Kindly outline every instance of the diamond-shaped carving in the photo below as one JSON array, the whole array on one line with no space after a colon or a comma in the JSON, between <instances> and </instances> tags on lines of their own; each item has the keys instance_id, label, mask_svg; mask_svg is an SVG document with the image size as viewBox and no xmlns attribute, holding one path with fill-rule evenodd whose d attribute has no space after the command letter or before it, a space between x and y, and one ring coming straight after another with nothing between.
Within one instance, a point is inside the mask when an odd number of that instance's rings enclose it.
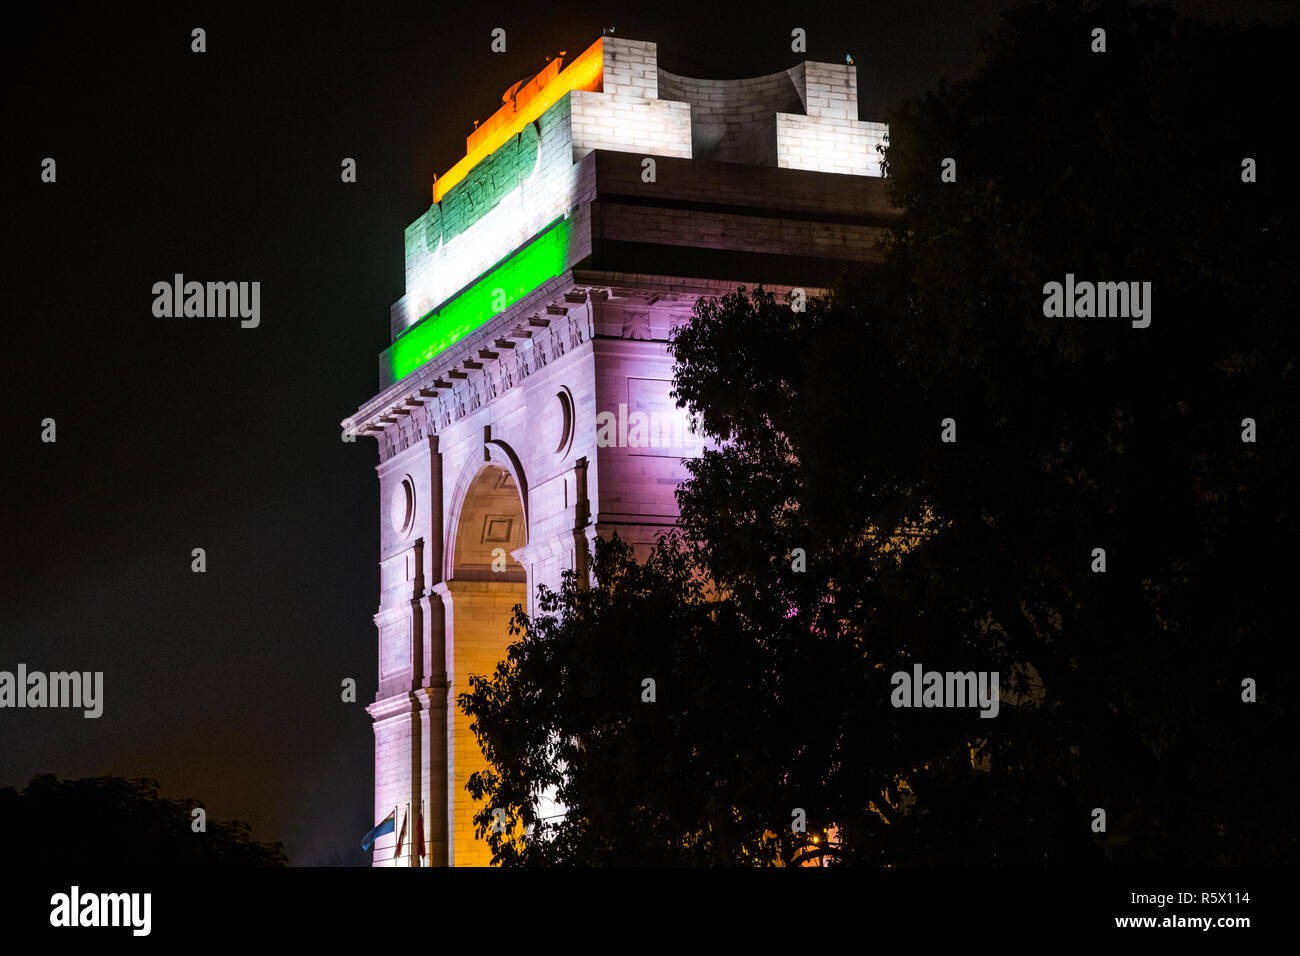
<instances>
[{"instance_id":1,"label":"diamond-shaped carving","mask_svg":"<svg viewBox=\"0 0 1300 956\"><path fill-rule=\"evenodd\" d=\"M511 536L513 518L502 516L487 515L485 518L482 543L486 544L493 543L509 543Z\"/></svg>"}]
</instances>

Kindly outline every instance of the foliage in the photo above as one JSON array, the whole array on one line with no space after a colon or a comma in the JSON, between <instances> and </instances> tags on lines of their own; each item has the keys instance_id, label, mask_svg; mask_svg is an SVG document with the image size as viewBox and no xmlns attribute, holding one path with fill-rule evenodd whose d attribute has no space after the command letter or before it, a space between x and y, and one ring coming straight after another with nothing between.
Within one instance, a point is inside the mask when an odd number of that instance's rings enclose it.
<instances>
[{"instance_id":1,"label":"foliage","mask_svg":"<svg viewBox=\"0 0 1300 956\"><path fill-rule=\"evenodd\" d=\"M597 587L568 582L531 623L520 613L510 663L461 699L502 770L476 779L476 791L524 808L542 781L558 785L571 813L553 836L504 853L503 862L789 862L791 809L806 808L812 834L833 823L842 839L838 861L865 863L1276 863L1294 860L1297 828L1273 793L1277 761L1290 751L1295 669L1284 643L1298 623L1289 591L1297 514L1291 463L1297 460L1296 199L1277 131L1295 29L1242 29L1179 20L1162 7L1037 4L1006 13L974 77L903 105L891 115L886 184L899 215L875 265L797 312L761 288L703 301L672 341L678 397L714 440L678 494L687 541L637 566L624 545L597 551ZM919 662L928 670L999 672L1005 693L997 718L972 710L892 708L890 674ZM1150 328L1119 318L1046 318L1044 283L1081 280L1152 282ZM660 704L639 703L640 677L657 678ZM1260 182L1241 182L1242 157L1257 159ZM1108 52L1090 52L1093 27L1107 29ZM1259 681L1259 702L1242 702L1242 679ZM957 182L939 178L943 158L957 159ZM957 442L940 441L942 419L955 419ZM1090 830L1094 808L1107 811L1106 833ZM1244 418L1255 419L1259 441L1242 442ZM1106 573L1094 572L1094 548L1106 549Z\"/></svg>"},{"instance_id":2,"label":"foliage","mask_svg":"<svg viewBox=\"0 0 1300 956\"><path fill-rule=\"evenodd\" d=\"M161 797L157 781L104 776L67 780L46 774L34 777L21 792L13 788L0 788L0 841L15 863L69 867L252 867L285 866L287 861L282 844L252 841L248 823L207 819L205 832L194 833L192 811L200 805L192 800L176 801Z\"/></svg>"}]
</instances>

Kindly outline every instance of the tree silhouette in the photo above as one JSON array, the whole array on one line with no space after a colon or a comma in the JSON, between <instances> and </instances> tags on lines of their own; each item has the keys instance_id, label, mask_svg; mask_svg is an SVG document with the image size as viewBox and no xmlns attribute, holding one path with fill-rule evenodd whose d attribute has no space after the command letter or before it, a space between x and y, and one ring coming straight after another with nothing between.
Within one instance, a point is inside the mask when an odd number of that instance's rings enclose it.
<instances>
[{"instance_id":1,"label":"tree silhouette","mask_svg":"<svg viewBox=\"0 0 1300 956\"><path fill-rule=\"evenodd\" d=\"M192 811L200 805L193 800L175 801L161 797L157 781L107 776L63 780L49 774L34 777L20 793L15 788L0 788L0 845L13 864L88 867L254 867L285 866L287 861L282 844L252 841L249 826L241 821L220 822L207 818L205 832L194 832Z\"/></svg>"},{"instance_id":2,"label":"tree silhouette","mask_svg":"<svg viewBox=\"0 0 1300 956\"><path fill-rule=\"evenodd\" d=\"M471 782L477 793L521 809L553 756L567 763L554 777L576 801L556 840L516 844L502 862L791 861L790 813L803 808L812 834L834 825L836 861L897 864L1276 863L1294 860L1297 828L1276 797L1278 760L1290 751L1295 659L1283 645L1298 623L1289 590L1297 511L1291 463L1297 460L1296 197L1277 132L1295 28L1243 29L1178 20L1168 9L1109 3L1032 5L1005 14L973 77L905 104L891 114L886 186L900 214L878 264L797 312L762 289L703 301L672 341L678 396L720 444L693 462L679 497L689 554L639 580L621 552L590 591L567 585L520 634L510 665L460 698L500 770ZM968 709L900 709L891 704L891 675L918 663L931 670L998 672L1004 693L995 719ZM1152 283L1151 323L1045 315L1045 284L1077 279ZM661 651L660 710L637 702L636 655ZM581 687L603 688L601 718L579 706ZM1107 30L1108 52L1090 51L1095 27ZM1243 182L1244 157L1271 174ZM703 576L717 588L707 597L684 584ZM956 182L940 178L944 159L955 159ZM1243 441L1244 419L1255 422L1256 441Z\"/></svg>"}]
</instances>

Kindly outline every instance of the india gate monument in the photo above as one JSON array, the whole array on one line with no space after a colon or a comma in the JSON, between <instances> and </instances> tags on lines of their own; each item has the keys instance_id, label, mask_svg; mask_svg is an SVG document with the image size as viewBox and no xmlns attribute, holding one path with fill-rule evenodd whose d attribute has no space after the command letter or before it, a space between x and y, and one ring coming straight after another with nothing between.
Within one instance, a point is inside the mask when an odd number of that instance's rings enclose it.
<instances>
[{"instance_id":1,"label":"india gate monument","mask_svg":"<svg viewBox=\"0 0 1300 956\"><path fill-rule=\"evenodd\" d=\"M560 59L505 92L501 106L467 138L465 156L432 184L432 205L405 230L406 293L390 308L391 345L379 356L380 390L342 423L345 436L377 439L380 506L377 697L369 706L375 737L375 821L395 820L375 844L375 866L488 865L487 841L476 837L466 781L484 762L466 716L454 704L472 674L490 675L509 643L508 626L515 604L529 608L539 584L558 587L565 568L583 573L593 539L618 534L642 555L678 515L674 492L699 444L671 396L670 330L688 318L697 299L761 284L779 296L820 294L837 273L870 259L887 218L878 150L887 133L884 124L859 121L855 66L808 61L764 77L716 80L677 75L659 67L656 43L602 36L567 65Z\"/></svg>"}]
</instances>

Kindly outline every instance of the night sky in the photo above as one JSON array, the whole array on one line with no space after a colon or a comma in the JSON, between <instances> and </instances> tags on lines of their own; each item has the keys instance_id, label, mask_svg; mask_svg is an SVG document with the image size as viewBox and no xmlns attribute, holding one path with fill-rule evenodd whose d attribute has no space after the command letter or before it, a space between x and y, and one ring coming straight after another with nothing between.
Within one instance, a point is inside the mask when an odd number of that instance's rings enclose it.
<instances>
[{"instance_id":1,"label":"night sky","mask_svg":"<svg viewBox=\"0 0 1300 956\"><path fill-rule=\"evenodd\" d=\"M364 706L375 694L378 519L375 445L342 443L338 422L375 392L391 303L403 294L403 229L430 205L430 182L464 155L464 137L499 106L501 93L562 49L575 56L611 26L627 37L658 42L661 67L691 76L736 77L773 73L805 59L857 63L861 119L880 121L898 100L968 73L1003 0L795 5L619 3L417 5L399 14L376 4L231 13L224 4L183 4L153 15L108 5L46 7L4 31L4 397L0 669L104 671L105 706L98 721L69 710L0 710L0 786L23 786L34 774L151 776L169 798L198 798L214 818L247 820L256 840L283 840L294 865L363 865L360 838L373 824L373 737ZM238 319L154 318L152 285L177 273L199 281L261 282L261 324L241 330ZM1185 2L1183 13L1282 16L1287 3ZM190 53L190 30L206 28L208 53ZM807 55L789 51L793 27L808 31ZM507 30L508 53L488 51L494 27ZM340 681L355 678L359 703L340 702ZM339 181L343 157L357 160L358 183ZM57 184L40 183L41 161L57 160ZM207 573L191 573L191 550L206 549ZM44 418L57 422L57 443L41 443Z\"/></svg>"}]
</instances>

